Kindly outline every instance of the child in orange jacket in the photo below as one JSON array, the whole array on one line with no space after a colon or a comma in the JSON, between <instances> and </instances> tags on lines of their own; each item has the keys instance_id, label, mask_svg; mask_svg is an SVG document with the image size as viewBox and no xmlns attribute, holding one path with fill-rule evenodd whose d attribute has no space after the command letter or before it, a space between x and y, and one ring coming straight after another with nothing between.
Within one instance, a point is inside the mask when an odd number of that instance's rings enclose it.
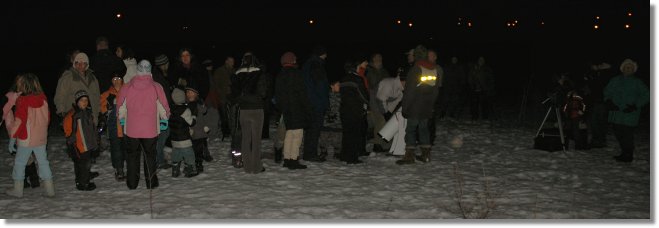
<instances>
[{"instance_id":1,"label":"child in orange jacket","mask_svg":"<svg viewBox=\"0 0 659 228\"><path fill-rule=\"evenodd\" d=\"M93 122L93 117L92 110L89 104L89 96L85 90L80 90L75 93L75 103L72 109L65 116L63 124L65 135L67 139L67 147L70 157L74 163L74 170L76 178L76 189L83 191L90 191L96 188L96 184L90 181L99 173L91 174L91 152L97 149L97 135L95 126Z\"/></svg>"}]
</instances>

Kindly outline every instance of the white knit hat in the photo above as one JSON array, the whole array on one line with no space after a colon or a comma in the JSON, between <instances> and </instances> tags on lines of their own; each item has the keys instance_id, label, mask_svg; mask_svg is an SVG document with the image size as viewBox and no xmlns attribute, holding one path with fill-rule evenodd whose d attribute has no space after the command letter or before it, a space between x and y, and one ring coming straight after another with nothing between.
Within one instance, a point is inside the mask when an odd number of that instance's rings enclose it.
<instances>
[{"instance_id":1,"label":"white knit hat","mask_svg":"<svg viewBox=\"0 0 659 228\"><path fill-rule=\"evenodd\" d=\"M136 69L137 71L137 75L151 75L152 66L148 60L141 60L137 66Z\"/></svg>"},{"instance_id":2,"label":"white knit hat","mask_svg":"<svg viewBox=\"0 0 659 228\"><path fill-rule=\"evenodd\" d=\"M633 73L635 73L636 72L638 67L637 64L637 63L630 59L625 59L620 66L620 71L623 71L624 66L628 64L632 64L633 68Z\"/></svg>"},{"instance_id":3,"label":"white knit hat","mask_svg":"<svg viewBox=\"0 0 659 228\"><path fill-rule=\"evenodd\" d=\"M87 65L85 69L86 71L89 67L89 59L87 55L83 52L81 52L77 54L74 59L73 65L75 68L75 63L78 62L87 63Z\"/></svg>"}]
</instances>

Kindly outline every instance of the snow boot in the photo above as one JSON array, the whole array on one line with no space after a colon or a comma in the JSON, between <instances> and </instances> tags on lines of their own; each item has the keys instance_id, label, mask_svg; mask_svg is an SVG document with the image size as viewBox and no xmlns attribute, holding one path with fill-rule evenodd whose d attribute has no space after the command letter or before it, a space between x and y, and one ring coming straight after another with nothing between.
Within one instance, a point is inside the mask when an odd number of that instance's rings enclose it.
<instances>
[{"instance_id":1,"label":"snow boot","mask_svg":"<svg viewBox=\"0 0 659 228\"><path fill-rule=\"evenodd\" d=\"M115 180L119 182L121 182L125 180L125 175L123 169L124 168L119 168L121 169L115 169Z\"/></svg>"},{"instance_id":2,"label":"snow boot","mask_svg":"<svg viewBox=\"0 0 659 228\"><path fill-rule=\"evenodd\" d=\"M242 161L242 157L241 153L236 151L232 151L232 155L231 160L232 158L232 164L234 168L242 168L244 165Z\"/></svg>"},{"instance_id":3,"label":"snow boot","mask_svg":"<svg viewBox=\"0 0 659 228\"><path fill-rule=\"evenodd\" d=\"M76 186L77 189L81 191L91 191L96 189L96 187L95 183L91 182L87 183L89 184L79 184L79 182Z\"/></svg>"},{"instance_id":4,"label":"snow boot","mask_svg":"<svg viewBox=\"0 0 659 228\"><path fill-rule=\"evenodd\" d=\"M416 148L414 147L406 147L405 152L405 154L401 160L396 161L396 164L401 165L410 164L414 164L415 162L415 152Z\"/></svg>"},{"instance_id":5,"label":"snow boot","mask_svg":"<svg viewBox=\"0 0 659 228\"><path fill-rule=\"evenodd\" d=\"M210 152L208 148L207 142L203 144L203 153L202 157L204 161L209 162L213 161L214 159L210 154Z\"/></svg>"},{"instance_id":6,"label":"snow boot","mask_svg":"<svg viewBox=\"0 0 659 228\"><path fill-rule=\"evenodd\" d=\"M47 198L48 197L54 197L55 195L54 185L52 179L50 180L44 180L43 183Z\"/></svg>"},{"instance_id":7,"label":"snow boot","mask_svg":"<svg viewBox=\"0 0 659 228\"><path fill-rule=\"evenodd\" d=\"M197 173L202 173L204 169L203 165L203 161L198 161L194 162L196 163L196 169Z\"/></svg>"},{"instance_id":8,"label":"snow boot","mask_svg":"<svg viewBox=\"0 0 659 228\"><path fill-rule=\"evenodd\" d=\"M25 175L27 180L28 179L29 179L29 183L28 185L24 185L24 187L28 187L28 186L32 188L36 188L40 186L39 178L37 170L36 163L32 163L32 164L26 166Z\"/></svg>"},{"instance_id":9,"label":"snow boot","mask_svg":"<svg viewBox=\"0 0 659 228\"><path fill-rule=\"evenodd\" d=\"M283 148L275 148L274 151L275 152L274 155L274 159L275 163L280 163L282 162L283 152Z\"/></svg>"},{"instance_id":10,"label":"snow boot","mask_svg":"<svg viewBox=\"0 0 659 228\"><path fill-rule=\"evenodd\" d=\"M195 166L191 164L186 164L186 165L183 172L184 172L185 176L186 177L190 178L191 177L197 176L199 173L195 170Z\"/></svg>"},{"instance_id":11,"label":"snow boot","mask_svg":"<svg viewBox=\"0 0 659 228\"><path fill-rule=\"evenodd\" d=\"M303 165L299 163L299 159L288 159L289 162L287 168L292 170L297 169L305 169L308 167L305 165Z\"/></svg>"},{"instance_id":12,"label":"snow boot","mask_svg":"<svg viewBox=\"0 0 659 228\"><path fill-rule=\"evenodd\" d=\"M180 176L180 168L181 162L176 162L178 163L174 163L174 165L172 167L172 177L176 177L175 178Z\"/></svg>"},{"instance_id":13,"label":"snow boot","mask_svg":"<svg viewBox=\"0 0 659 228\"><path fill-rule=\"evenodd\" d=\"M24 181L18 181L14 180L14 184L13 188L10 188L6 190L6 194L12 196L20 198L23 196Z\"/></svg>"},{"instance_id":14,"label":"snow boot","mask_svg":"<svg viewBox=\"0 0 659 228\"><path fill-rule=\"evenodd\" d=\"M319 158L323 160L327 160L326 159L328 155L328 152L327 147L325 147L321 146L320 149Z\"/></svg>"},{"instance_id":15,"label":"snow boot","mask_svg":"<svg viewBox=\"0 0 659 228\"><path fill-rule=\"evenodd\" d=\"M431 147L430 145L426 145L424 146L420 146L421 152L422 152L421 156L416 156L416 159L420 161L425 163L430 161L430 153Z\"/></svg>"}]
</instances>

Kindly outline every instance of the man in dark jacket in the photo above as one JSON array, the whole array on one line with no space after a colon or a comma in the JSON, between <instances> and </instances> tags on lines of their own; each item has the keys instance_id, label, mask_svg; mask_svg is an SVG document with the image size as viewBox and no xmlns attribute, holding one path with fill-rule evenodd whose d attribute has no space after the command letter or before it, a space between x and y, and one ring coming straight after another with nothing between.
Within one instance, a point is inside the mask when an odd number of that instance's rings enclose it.
<instances>
[{"instance_id":1,"label":"man in dark jacket","mask_svg":"<svg viewBox=\"0 0 659 228\"><path fill-rule=\"evenodd\" d=\"M320 162L326 161L318 156L318 142L323 122L324 114L329 105L329 90L330 88L325 67L325 60L327 56L326 50L322 47L315 47L313 56L304 64L303 73L307 90L307 94L312 105L314 112L312 116L310 126L304 129L304 149L303 158L305 161Z\"/></svg>"},{"instance_id":2,"label":"man in dark jacket","mask_svg":"<svg viewBox=\"0 0 659 228\"><path fill-rule=\"evenodd\" d=\"M459 118L462 110L462 105L464 100L465 92L467 88L467 83L466 74L464 69L462 65L458 63L458 58L454 56L451 59L451 63L445 69L445 76L443 80L443 85L446 96L446 111L448 116L455 119Z\"/></svg>"},{"instance_id":3,"label":"man in dark jacket","mask_svg":"<svg viewBox=\"0 0 659 228\"><path fill-rule=\"evenodd\" d=\"M97 53L91 58L89 67L94 71L94 74L97 78L99 82L99 88L109 88L111 85L111 79L116 76L123 77L127 70L125 65L122 59L118 57L114 53L109 50L109 40L105 37L98 37L96 40L96 47Z\"/></svg>"},{"instance_id":4,"label":"man in dark jacket","mask_svg":"<svg viewBox=\"0 0 659 228\"><path fill-rule=\"evenodd\" d=\"M437 81L440 76L437 66L427 60L427 50L424 46L418 45L414 51L415 63L408 73L406 78L405 91L402 102L402 114L408 120L405 135L406 150L403 159L396 161L398 165L407 164L414 164L416 145L418 144L423 155L417 158L424 162L430 161L430 152L431 148L430 135L428 127L428 121L433 115L433 105L438 94L437 86L442 83Z\"/></svg>"},{"instance_id":5,"label":"man in dark jacket","mask_svg":"<svg viewBox=\"0 0 659 228\"><path fill-rule=\"evenodd\" d=\"M230 135L230 130L228 122L227 97L231 92L230 85L231 87L231 83L230 79L235 70L234 67L234 58L230 56L225 59L224 65L215 70L213 76L213 80L217 90L216 93L218 96L219 105L218 110L220 114L221 123L222 139Z\"/></svg>"},{"instance_id":6,"label":"man in dark jacket","mask_svg":"<svg viewBox=\"0 0 659 228\"><path fill-rule=\"evenodd\" d=\"M592 71L587 74L585 78L585 93L586 111L588 118L588 125L589 129L592 134L592 138L589 147L592 148L601 148L606 146L606 136L608 125L608 111L605 103L603 99L604 89L615 72L613 72L610 64L603 62L590 66Z\"/></svg>"}]
</instances>

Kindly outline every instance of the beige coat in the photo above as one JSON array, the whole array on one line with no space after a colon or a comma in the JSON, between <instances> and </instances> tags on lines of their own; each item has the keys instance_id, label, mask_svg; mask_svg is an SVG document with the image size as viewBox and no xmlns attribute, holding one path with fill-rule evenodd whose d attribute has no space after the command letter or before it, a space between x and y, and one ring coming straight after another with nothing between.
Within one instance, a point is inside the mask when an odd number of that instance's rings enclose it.
<instances>
[{"instance_id":1,"label":"beige coat","mask_svg":"<svg viewBox=\"0 0 659 228\"><path fill-rule=\"evenodd\" d=\"M94 123L97 123L98 118L98 114L100 111L100 95L99 82L91 69L87 69L85 80L73 67L63 73L58 82L54 100L55 105L57 110L57 114L61 114L62 116L68 112L73 106L75 102L74 94L79 90L84 90L88 93L94 119Z\"/></svg>"}]
</instances>

